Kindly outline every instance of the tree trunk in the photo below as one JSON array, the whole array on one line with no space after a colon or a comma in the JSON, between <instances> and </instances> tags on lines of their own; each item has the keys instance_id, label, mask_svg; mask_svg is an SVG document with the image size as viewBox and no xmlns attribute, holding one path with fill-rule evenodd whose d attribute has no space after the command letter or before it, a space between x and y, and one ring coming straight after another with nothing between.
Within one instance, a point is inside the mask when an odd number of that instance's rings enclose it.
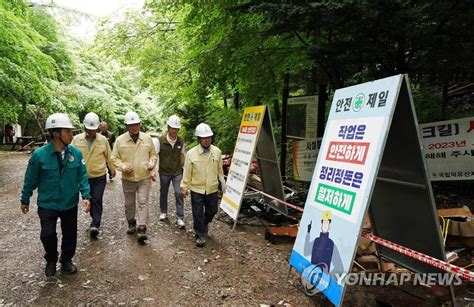
<instances>
[{"instance_id":1,"label":"tree trunk","mask_svg":"<svg viewBox=\"0 0 474 307\"><path fill-rule=\"evenodd\" d=\"M287 140L286 135L287 131L286 127L287 123L287 108L289 92L289 74L285 72L283 80L282 101L282 115L281 138L280 161L280 169L282 177L286 177L286 162Z\"/></svg>"},{"instance_id":2,"label":"tree trunk","mask_svg":"<svg viewBox=\"0 0 474 307\"><path fill-rule=\"evenodd\" d=\"M238 90L237 93L236 91L233 99L234 105L234 107L237 111L238 110L240 109L240 93Z\"/></svg>"},{"instance_id":3,"label":"tree trunk","mask_svg":"<svg viewBox=\"0 0 474 307\"><path fill-rule=\"evenodd\" d=\"M273 107L275 115L275 119L276 121L280 121L281 119L281 114L280 110L279 101L278 99L274 99L273 103Z\"/></svg>"},{"instance_id":4,"label":"tree trunk","mask_svg":"<svg viewBox=\"0 0 474 307\"><path fill-rule=\"evenodd\" d=\"M318 107L317 128L317 137L323 137L325 128L325 115L326 111L327 91L327 84L325 83L320 82L319 84L318 93Z\"/></svg>"},{"instance_id":5,"label":"tree trunk","mask_svg":"<svg viewBox=\"0 0 474 307\"><path fill-rule=\"evenodd\" d=\"M441 106L442 120L446 120L447 118L447 114L448 98L449 82L447 76L444 76L443 84L442 99L441 103L443 104Z\"/></svg>"}]
</instances>

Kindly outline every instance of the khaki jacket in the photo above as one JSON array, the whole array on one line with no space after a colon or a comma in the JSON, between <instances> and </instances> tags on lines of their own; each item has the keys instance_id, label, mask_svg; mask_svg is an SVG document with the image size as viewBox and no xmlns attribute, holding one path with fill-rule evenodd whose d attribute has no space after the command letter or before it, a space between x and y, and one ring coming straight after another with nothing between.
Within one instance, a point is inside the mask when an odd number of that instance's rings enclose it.
<instances>
[{"instance_id":1,"label":"khaki jacket","mask_svg":"<svg viewBox=\"0 0 474 307\"><path fill-rule=\"evenodd\" d=\"M109 145L108 140L101 134L97 133L95 138L90 149L88 147L85 131L83 133L76 135L73 139L71 144L80 150L82 154L85 161L88 174L89 178L96 178L105 175L107 172L107 164L112 171L116 169L111 162L111 149Z\"/></svg>"},{"instance_id":2,"label":"khaki jacket","mask_svg":"<svg viewBox=\"0 0 474 307\"><path fill-rule=\"evenodd\" d=\"M218 177L223 175L223 171L221 159L221 150L212 144L210 147L210 153L205 154L202 145L197 145L190 150L186 155L184 166L183 177L181 184L181 188L185 189L189 189L194 192L202 194L210 194L218 191Z\"/></svg>"},{"instance_id":3,"label":"khaki jacket","mask_svg":"<svg viewBox=\"0 0 474 307\"><path fill-rule=\"evenodd\" d=\"M112 153L112 160L117 169L122 172L122 179L135 182L150 178L150 171L147 169L153 169L156 163L157 157L155 147L150 136L142 132L140 132L136 143L133 141L128 131L117 138ZM134 170L132 174L127 174L123 172L123 170L126 165L130 165Z\"/></svg>"}]
</instances>

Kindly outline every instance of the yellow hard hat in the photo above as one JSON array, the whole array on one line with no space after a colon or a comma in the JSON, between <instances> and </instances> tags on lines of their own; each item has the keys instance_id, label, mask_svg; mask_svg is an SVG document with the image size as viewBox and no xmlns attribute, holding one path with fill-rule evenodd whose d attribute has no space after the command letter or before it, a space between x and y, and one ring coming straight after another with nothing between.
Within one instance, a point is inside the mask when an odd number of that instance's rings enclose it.
<instances>
[{"instance_id":1,"label":"yellow hard hat","mask_svg":"<svg viewBox=\"0 0 474 307\"><path fill-rule=\"evenodd\" d=\"M330 210L325 210L322 215L321 221L322 220L332 220L332 214Z\"/></svg>"}]
</instances>

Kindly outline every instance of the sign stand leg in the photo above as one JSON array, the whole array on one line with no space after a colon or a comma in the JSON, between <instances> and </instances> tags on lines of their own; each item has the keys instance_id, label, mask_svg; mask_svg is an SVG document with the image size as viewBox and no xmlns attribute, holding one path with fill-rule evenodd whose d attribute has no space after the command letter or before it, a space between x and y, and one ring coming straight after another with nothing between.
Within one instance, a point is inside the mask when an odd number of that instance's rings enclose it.
<instances>
[{"instance_id":1,"label":"sign stand leg","mask_svg":"<svg viewBox=\"0 0 474 307\"><path fill-rule=\"evenodd\" d=\"M449 289L451 298L452 306L457 307L455 306L459 306L456 303L456 299L453 286L451 285L449 285Z\"/></svg>"},{"instance_id":2,"label":"sign stand leg","mask_svg":"<svg viewBox=\"0 0 474 307\"><path fill-rule=\"evenodd\" d=\"M287 282L289 280L291 273L292 267L290 264L289 267L287 275Z\"/></svg>"},{"instance_id":3,"label":"sign stand leg","mask_svg":"<svg viewBox=\"0 0 474 307\"><path fill-rule=\"evenodd\" d=\"M235 230L237 223L238 219L237 221L237 217L234 222L234 224L232 228L232 230Z\"/></svg>"}]
</instances>

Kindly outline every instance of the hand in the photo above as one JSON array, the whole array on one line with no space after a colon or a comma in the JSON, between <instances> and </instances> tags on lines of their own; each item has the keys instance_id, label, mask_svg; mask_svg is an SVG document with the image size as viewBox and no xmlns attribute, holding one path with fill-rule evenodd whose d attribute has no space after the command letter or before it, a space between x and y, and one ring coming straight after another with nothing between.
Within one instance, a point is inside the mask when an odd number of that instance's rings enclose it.
<instances>
[{"instance_id":1,"label":"hand","mask_svg":"<svg viewBox=\"0 0 474 307\"><path fill-rule=\"evenodd\" d=\"M116 176L116 170L114 169L115 170L111 171L110 177L113 178Z\"/></svg>"},{"instance_id":2,"label":"hand","mask_svg":"<svg viewBox=\"0 0 474 307\"><path fill-rule=\"evenodd\" d=\"M308 233L310 233L312 226L312 220L309 225L308 223Z\"/></svg>"},{"instance_id":3,"label":"hand","mask_svg":"<svg viewBox=\"0 0 474 307\"><path fill-rule=\"evenodd\" d=\"M185 188L181 188L181 193L185 199L188 195L188 190Z\"/></svg>"},{"instance_id":4,"label":"hand","mask_svg":"<svg viewBox=\"0 0 474 307\"><path fill-rule=\"evenodd\" d=\"M147 170L151 171L152 170L154 169L156 163L152 161L151 161L147 163Z\"/></svg>"},{"instance_id":5,"label":"hand","mask_svg":"<svg viewBox=\"0 0 474 307\"><path fill-rule=\"evenodd\" d=\"M133 167L129 165L128 165L123 168L123 172L125 172L127 174L132 174L133 172Z\"/></svg>"},{"instance_id":6,"label":"hand","mask_svg":"<svg viewBox=\"0 0 474 307\"><path fill-rule=\"evenodd\" d=\"M20 208L23 214L27 214L29 211L29 205L25 204L21 204Z\"/></svg>"},{"instance_id":7,"label":"hand","mask_svg":"<svg viewBox=\"0 0 474 307\"><path fill-rule=\"evenodd\" d=\"M87 213L90 211L90 200L84 199L85 200L82 200L83 210L86 214Z\"/></svg>"},{"instance_id":8,"label":"hand","mask_svg":"<svg viewBox=\"0 0 474 307\"><path fill-rule=\"evenodd\" d=\"M223 176L220 176L219 178L220 188L223 194L225 194L227 188L225 180Z\"/></svg>"},{"instance_id":9,"label":"hand","mask_svg":"<svg viewBox=\"0 0 474 307\"><path fill-rule=\"evenodd\" d=\"M154 182L158 181L157 180L157 176L155 172L153 171L150 172L151 180Z\"/></svg>"}]
</instances>

